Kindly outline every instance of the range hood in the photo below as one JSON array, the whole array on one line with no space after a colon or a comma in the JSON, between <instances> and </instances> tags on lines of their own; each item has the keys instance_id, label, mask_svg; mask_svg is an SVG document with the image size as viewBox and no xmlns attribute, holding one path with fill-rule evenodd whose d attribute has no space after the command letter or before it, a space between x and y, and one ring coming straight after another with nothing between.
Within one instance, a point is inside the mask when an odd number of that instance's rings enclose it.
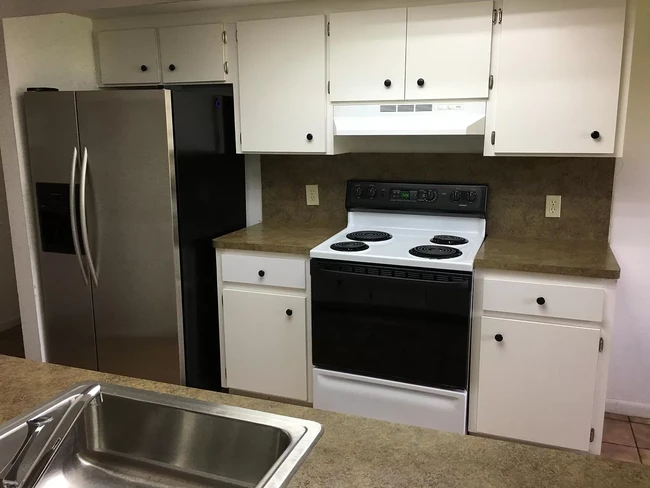
<instances>
[{"instance_id":1,"label":"range hood","mask_svg":"<svg viewBox=\"0 0 650 488\"><path fill-rule=\"evenodd\" d=\"M334 105L333 109L334 121L334 136L367 136L380 135L384 136L437 135L483 135L485 131L486 101L465 101L439 102L361 104L341 105Z\"/></svg>"}]
</instances>

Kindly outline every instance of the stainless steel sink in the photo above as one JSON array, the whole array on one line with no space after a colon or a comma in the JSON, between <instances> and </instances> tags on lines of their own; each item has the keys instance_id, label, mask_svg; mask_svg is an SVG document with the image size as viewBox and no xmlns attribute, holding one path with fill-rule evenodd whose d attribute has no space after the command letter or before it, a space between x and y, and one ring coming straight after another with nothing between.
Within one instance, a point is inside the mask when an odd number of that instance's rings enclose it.
<instances>
[{"instance_id":1,"label":"stainless steel sink","mask_svg":"<svg viewBox=\"0 0 650 488\"><path fill-rule=\"evenodd\" d=\"M86 402L81 402L92 383L82 383L44 405L0 428L0 470L14 460L25 440L30 439L23 458L14 467L13 476L16 480L0 480L0 486L27 488L31 480L40 488L107 487L139 488L144 487L256 487L279 488L286 485L322 434L322 426L314 422L150 392L108 385L100 385L98 395L88 396ZM67 423L69 427L62 436L62 425ZM76 407L77 415L70 415Z\"/></svg>"}]
</instances>

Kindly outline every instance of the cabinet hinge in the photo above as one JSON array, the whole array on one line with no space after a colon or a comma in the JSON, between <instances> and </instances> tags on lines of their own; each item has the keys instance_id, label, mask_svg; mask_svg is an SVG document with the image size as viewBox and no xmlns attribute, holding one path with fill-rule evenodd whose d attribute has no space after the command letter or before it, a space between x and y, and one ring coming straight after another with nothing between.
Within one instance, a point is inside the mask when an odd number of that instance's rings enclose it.
<instances>
[{"instance_id":1,"label":"cabinet hinge","mask_svg":"<svg viewBox=\"0 0 650 488\"><path fill-rule=\"evenodd\" d=\"M604 339L601 337L599 341L599 352L602 352L604 348Z\"/></svg>"},{"instance_id":2,"label":"cabinet hinge","mask_svg":"<svg viewBox=\"0 0 650 488\"><path fill-rule=\"evenodd\" d=\"M330 22L328 22L327 25L327 35L329 38L330 34Z\"/></svg>"},{"instance_id":3,"label":"cabinet hinge","mask_svg":"<svg viewBox=\"0 0 650 488\"><path fill-rule=\"evenodd\" d=\"M240 131L240 138L239 136L240 140L240 144L244 144L243 143L242 133Z\"/></svg>"},{"instance_id":4,"label":"cabinet hinge","mask_svg":"<svg viewBox=\"0 0 650 488\"><path fill-rule=\"evenodd\" d=\"M492 131L491 136L491 145L495 145L496 136L496 132L494 131Z\"/></svg>"},{"instance_id":5,"label":"cabinet hinge","mask_svg":"<svg viewBox=\"0 0 650 488\"><path fill-rule=\"evenodd\" d=\"M223 44L227 44L227 35L226 31L223 31L222 34L222 40Z\"/></svg>"},{"instance_id":6,"label":"cabinet hinge","mask_svg":"<svg viewBox=\"0 0 650 488\"><path fill-rule=\"evenodd\" d=\"M498 24L502 24L503 18L503 9L501 8L499 9L498 10Z\"/></svg>"},{"instance_id":7,"label":"cabinet hinge","mask_svg":"<svg viewBox=\"0 0 650 488\"><path fill-rule=\"evenodd\" d=\"M488 87L489 85L489 90L492 90L494 85L494 79L493 75L490 75L489 78L489 82Z\"/></svg>"},{"instance_id":8,"label":"cabinet hinge","mask_svg":"<svg viewBox=\"0 0 650 488\"><path fill-rule=\"evenodd\" d=\"M327 93L330 94L331 92L331 83L332 82L328 81L327 88Z\"/></svg>"},{"instance_id":9,"label":"cabinet hinge","mask_svg":"<svg viewBox=\"0 0 650 488\"><path fill-rule=\"evenodd\" d=\"M593 442L595 438L595 429L593 428L591 428L590 433L590 442Z\"/></svg>"},{"instance_id":10,"label":"cabinet hinge","mask_svg":"<svg viewBox=\"0 0 650 488\"><path fill-rule=\"evenodd\" d=\"M224 377L226 380L227 382L227 368L224 368Z\"/></svg>"},{"instance_id":11,"label":"cabinet hinge","mask_svg":"<svg viewBox=\"0 0 650 488\"><path fill-rule=\"evenodd\" d=\"M227 61L225 62L224 63L224 72L225 74L229 74L229 70L228 61Z\"/></svg>"},{"instance_id":12,"label":"cabinet hinge","mask_svg":"<svg viewBox=\"0 0 650 488\"><path fill-rule=\"evenodd\" d=\"M236 30L235 33L235 41L238 42L238 30Z\"/></svg>"},{"instance_id":13,"label":"cabinet hinge","mask_svg":"<svg viewBox=\"0 0 650 488\"><path fill-rule=\"evenodd\" d=\"M492 22L494 26L497 22L498 18L498 13L497 9L494 9L493 11Z\"/></svg>"}]
</instances>

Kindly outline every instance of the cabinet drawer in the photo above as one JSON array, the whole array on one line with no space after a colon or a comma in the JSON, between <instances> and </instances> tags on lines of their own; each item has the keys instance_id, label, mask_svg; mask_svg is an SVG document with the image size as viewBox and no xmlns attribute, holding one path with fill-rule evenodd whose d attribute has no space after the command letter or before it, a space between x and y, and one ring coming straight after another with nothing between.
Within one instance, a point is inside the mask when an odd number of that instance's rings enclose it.
<instances>
[{"instance_id":1,"label":"cabinet drawer","mask_svg":"<svg viewBox=\"0 0 650 488\"><path fill-rule=\"evenodd\" d=\"M238 254L223 254L221 260L223 282L230 282L305 289L306 285L306 275L305 261L301 259L259 256Z\"/></svg>"},{"instance_id":2,"label":"cabinet drawer","mask_svg":"<svg viewBox=\"0 0 650 488\"><path fill-rule=\"evenodd\" d=\"M603 322L603 314L605 290L601 288L513 281L484 279L483 310L507 313L520 314L597 322Z\"/></svg>"}]
</instances>

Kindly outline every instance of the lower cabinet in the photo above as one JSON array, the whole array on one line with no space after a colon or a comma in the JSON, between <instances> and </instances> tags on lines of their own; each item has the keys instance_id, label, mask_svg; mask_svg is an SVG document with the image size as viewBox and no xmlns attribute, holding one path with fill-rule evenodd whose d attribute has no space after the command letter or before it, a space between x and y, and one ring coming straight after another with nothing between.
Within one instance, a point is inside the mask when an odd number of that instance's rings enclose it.
<instances>
[{"instance_id":1,"label":"lower cabinet","mask_svg":"<svg viewBox=\"0 0 650 488\"><path fill-rule=\"evenodd\" d=\"M616 280L486 269L476 269L474 277L474 300L472 326L468 432L599 454L602 440L616 288Z\"/></svg>"},{"instance_id":2,"label":"lower cabinet","mask_svg":"<svg viewBox=\"0 0 650 488\"><path fill-rule=\"evenodd\" d=\"M228 387L241 390L300 400L307 401L307 376L306 297L279 293L223 289L223 322L225 341L225 362Z\"/></svg>"},{"instance_id":3,"label":"lower cabinet","mask_svg":"<svg viewBox=\"0 0 650 488\"><path fill-rule=\"evenodd\" d=\"M589 451L590 437L599 352L600 328L569 326L499 318L483 317L480 324L480 354L477 419L477 430L483 433L585 451Z\"/></svg>"}]
</instances>

